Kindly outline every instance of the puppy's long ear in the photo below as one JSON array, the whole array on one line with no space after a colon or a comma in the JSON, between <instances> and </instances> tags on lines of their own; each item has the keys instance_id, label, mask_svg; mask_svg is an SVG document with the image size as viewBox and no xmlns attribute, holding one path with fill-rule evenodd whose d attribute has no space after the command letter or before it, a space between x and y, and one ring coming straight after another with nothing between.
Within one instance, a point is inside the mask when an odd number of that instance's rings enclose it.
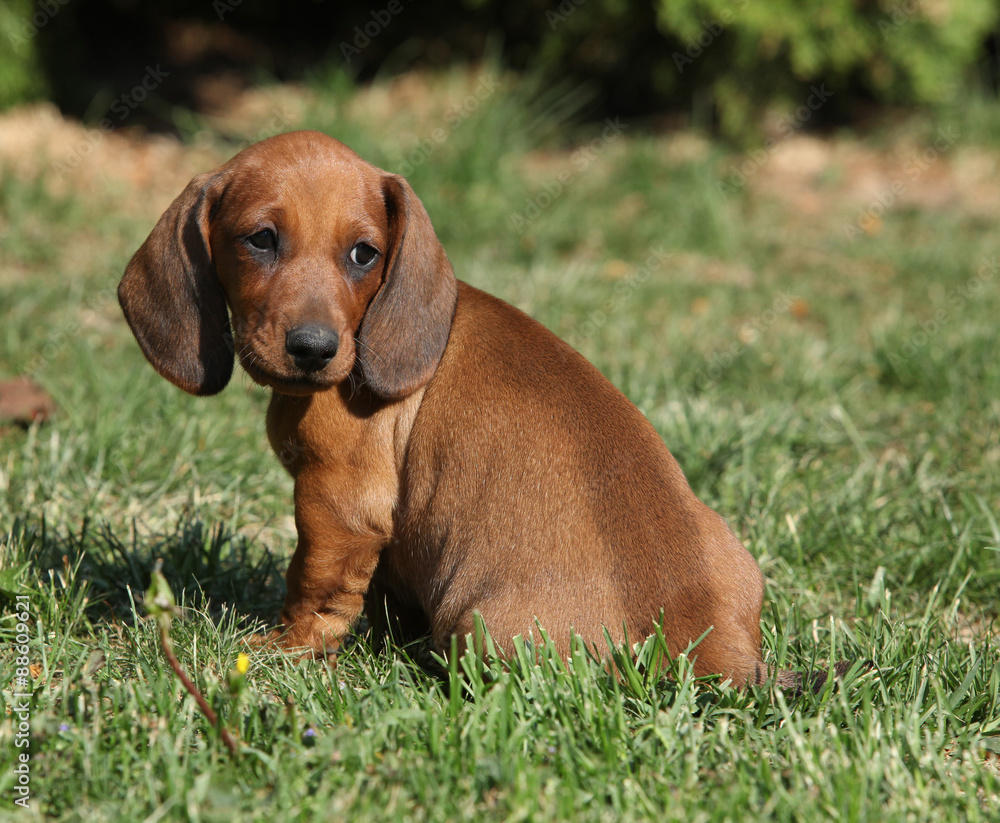
<instances>
[{"instance_id":1,"label":"puppy's long ear","mask_svg":"<svg viewBox=\"0 0 1000 823\"><path fill-rule=\"evenodd\" d=\"M431 224L425 209L406 181L399 176L387 175L383 184L383 193L390 224L390 247L387 251L384 282L369 306L359 329L359 360L362 373L375 393L387 399L403 398L430 380L439 362L447 343L457 299L457 285L452 268Z\"/></svg>"},{"instance_id":2,"label":"puppy's long ear","mask_svg":"<svg viewBox=\"0 0 1000 823\"><path fill-rule=\"evenodd\" d=\"M211 172L195 177L161 217L151 234L132 258L118 287L119 301L127 320L145 355L160 374L184 390L197 395L212 395L225 387L231 377L234 361L232 338L225 295L214 271L208 239L210 210L221 194L223 185L221 175Z\"/></svg>"}]
</instances>

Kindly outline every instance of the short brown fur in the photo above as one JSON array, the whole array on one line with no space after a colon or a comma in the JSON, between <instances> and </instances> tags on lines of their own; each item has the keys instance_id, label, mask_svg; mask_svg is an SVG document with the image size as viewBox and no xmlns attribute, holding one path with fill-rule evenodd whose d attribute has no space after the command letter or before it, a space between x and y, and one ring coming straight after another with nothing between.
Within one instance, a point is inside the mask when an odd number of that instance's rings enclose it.
<instances>
[{"instance_id":1,"label":"short brown fur","mask_svg":"<svg viewBox=\"0 0 1000 823\"><path fill-rule=\"evenodd\" d=\"M266 425L272 447L295 480L295 510L299 542L287 572L288 592L277 641L319 655L334 653L367 602L371 622L383 626L386 613L409 631L429 631L438 650L448 651L453 634L464 640L477 612L502 650L541 625L564 652L574 631L590 644L648 637L662 612L665 637L674 655L705 634L694 652L696 674L720 673L738 685L765 680L759 624L764 584L758 566L721 517L695 497L677 463L645 417L586 360L529 316L456 279L424 209L405 181L367 164L339 142L314 132L295 132L257 143L217 170L195 178L162 218L129 265L118 291L124 312L150 362L166 377L190 393L209 394L222 390L230 376L234 352L254 381L273 389ZM320 329L337 351L322 368L304 367L292 352L291 333L301 328ZM363 241L380 254L369 270L352 268L353 250ZM277 238L273 256L262 255L248 238L267 228Z\"/></svg>"}]
</instances>

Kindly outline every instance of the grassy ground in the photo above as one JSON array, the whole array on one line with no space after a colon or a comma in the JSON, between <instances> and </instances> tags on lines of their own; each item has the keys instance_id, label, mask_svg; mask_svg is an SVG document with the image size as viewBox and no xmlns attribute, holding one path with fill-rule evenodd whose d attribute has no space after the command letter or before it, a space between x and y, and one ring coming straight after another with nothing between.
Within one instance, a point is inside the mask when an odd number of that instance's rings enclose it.
<instances>
[{"instance_id":1,"label":"grassy ground","mask_svg":"<svg viewBox=\"0 0 1000 823\"><path fill-rule=\"evenodd\" d=\"M737 692L718 682L694 680L681 658L672 679L610 678L587 659L487 669L469 660L449 673L416 663L420 649L369 650L362 637L331 669L255 652L238 701L226 690L243 634L272 617L282 598L281 572L294 545L289 482L265 445L262 392L242 375L217 399L191 399L156 376L131 337L112 296L124 264L187 178L234 147L192 121L190 145L173 164L160 160L148 186L95 171L105 148L107 170L133 169L131 154L111 139L71 172L54 174L44 157L5 158L0 184L0 377L30 373L53 393L61 411L50 425L0 435L0 588L8 602L0 626L0 817L100 820L364 819L369 820L686 819L997 820L1000 815L1000 653L996 625L1000 579L1000 369L997 353L1000 157L970 114L917 118L862 143L849 137L789 138L765 153L728 152L691 134L651 137L629 122L561 129L558 116L573 100L560 92L526 91L489 72L420 82L412 78L355 97L333 80L320 81L278 125L323 128L383 167L407 174L431 215L459 276L525 309L580 349L647 414L679 460L697 493L730 520L769 578L763 626L769 660L791 668L843 658L872 659L876 667L816 696L793 699L766 687ZM234 759L169 671L140 601L156 557L186 608L172 629L179 656L244 743ZM18 775L17 604L29 610L30 808L13 806ZM267 105L237 139L267 134Z\"/></svg>"}]
</instances>

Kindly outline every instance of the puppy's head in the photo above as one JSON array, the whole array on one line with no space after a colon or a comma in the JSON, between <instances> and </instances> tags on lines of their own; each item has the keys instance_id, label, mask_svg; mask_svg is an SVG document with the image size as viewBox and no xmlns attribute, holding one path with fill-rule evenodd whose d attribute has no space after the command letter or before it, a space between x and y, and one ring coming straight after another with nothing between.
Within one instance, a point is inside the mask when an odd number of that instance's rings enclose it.
<instances>
[{"instance_id":1,"label":"puppy's head","mask_svg":"<svg viewBox=\"0 0 1000 823\"><path fill-rule=\"evenodd\" d=\"M456 299L455 277L423 207L405 180L369 165L338 141L316 132L295 132L274 137L249 147L217 170L195 177L168 209L129 264L117 291L123 311L144 353L161 374L189 393L206 395L218 392L230 381L235 353L254 381L288 394L305 394L334 386L355 372L377 395L391 400L405 396L430 380L446 345Z\"/></svg>"}]
</instances>

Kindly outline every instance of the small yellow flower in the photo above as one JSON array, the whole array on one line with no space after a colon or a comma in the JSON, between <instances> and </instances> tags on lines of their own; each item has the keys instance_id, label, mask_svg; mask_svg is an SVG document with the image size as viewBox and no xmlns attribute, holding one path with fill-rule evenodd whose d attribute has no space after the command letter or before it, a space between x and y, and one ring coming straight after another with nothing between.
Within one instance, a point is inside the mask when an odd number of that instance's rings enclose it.
<instances>
[{"instance_id":1,"label":"small yellow flower","mask_svg":"<svg viewBox=\"0 0 1000 823\"><path fill-rule=\"evenodd\" d=\"M248 670L250 662L248 655L242 652L237 655L236 668L241 675L245 675Z\"/></svg>"}]
</instances>

